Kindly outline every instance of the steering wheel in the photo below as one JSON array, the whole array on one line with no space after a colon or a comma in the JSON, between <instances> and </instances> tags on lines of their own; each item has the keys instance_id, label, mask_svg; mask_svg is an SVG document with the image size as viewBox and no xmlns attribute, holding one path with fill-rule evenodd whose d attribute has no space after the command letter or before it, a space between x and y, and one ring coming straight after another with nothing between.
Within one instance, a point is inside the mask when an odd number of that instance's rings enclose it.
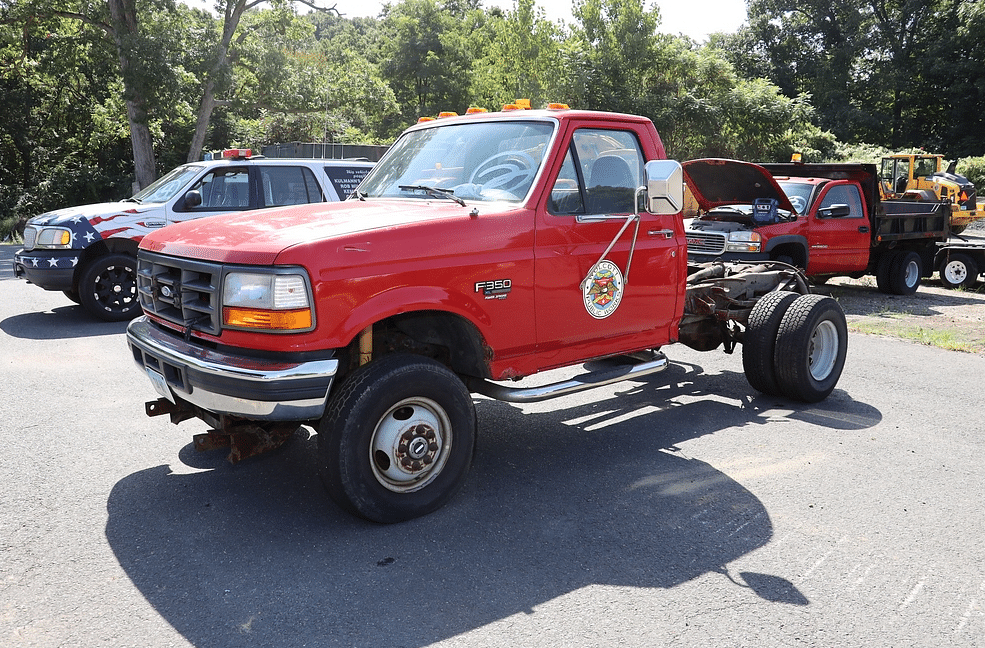
<instances>
[{"instance_id":1,"label":"steering wheel","mask_svg":"<svg viewBox=\"0 0 985 648\"><path fill-rule=\"evenodd\" d=\"M808 202L803 197L799 196L792 196L788 198L791 205L795 210L798 214L802 214L806 208Z\"/></svg>"},{"instance_id":2,"label":"steering wheel","mask_svg":"<svg viewBox=\"0 0 985 648\"><path fill-rule=\"evenodd\" d=\"M492 190L505 192L516 198L522 197L530 186L536 171L537 163L528 153L518 150L511 150L498 153L481 162L472 173L469 182L475 184L482 185L481 193L485 194Z\"/></svg>"}]
</instances>

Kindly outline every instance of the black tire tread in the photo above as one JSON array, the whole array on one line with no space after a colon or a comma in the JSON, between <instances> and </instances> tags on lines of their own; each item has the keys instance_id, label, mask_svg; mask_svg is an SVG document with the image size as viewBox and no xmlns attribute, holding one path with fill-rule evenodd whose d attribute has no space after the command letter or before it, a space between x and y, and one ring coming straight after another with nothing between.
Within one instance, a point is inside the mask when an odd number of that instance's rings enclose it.
<instances>
[{"instance_id":1,"label":"black tire tread","mask_svg":"<svg viewBox=\"0 0 985 648\"><path fill-rule=\"evenodd\" d=\"M796 293L781 291L769 293L762 297L752 310L743 338L742 357L744 373L748 382L755 390L768 395L777 395L781 394L776 378L773 359L777 335L784 314L797 297Z\"/></svg>"}]
</instances>

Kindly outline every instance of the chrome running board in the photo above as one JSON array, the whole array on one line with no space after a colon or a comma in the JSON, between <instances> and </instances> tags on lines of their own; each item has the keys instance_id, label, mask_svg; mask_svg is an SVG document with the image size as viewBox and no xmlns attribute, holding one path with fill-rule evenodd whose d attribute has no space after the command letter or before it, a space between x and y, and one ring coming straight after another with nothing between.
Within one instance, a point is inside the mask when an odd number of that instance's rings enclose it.
<instances>
[{"instance_id":1,"label":"chrome running board","mask_svg":"<svg viewBox=\"0 0 985 648\"><path fill-rule=\"evenodd\" d=\"M518 403L529 403L538 402L648 375L662 371L669 365L665 354L655 353L654 359L636 364L620 366L612 369L582 374L571 379L550 384L527 388L515 388L502 385L486 379L468 378L467 383L469 390L497 400Z\"/></svg>"}]
</instances>

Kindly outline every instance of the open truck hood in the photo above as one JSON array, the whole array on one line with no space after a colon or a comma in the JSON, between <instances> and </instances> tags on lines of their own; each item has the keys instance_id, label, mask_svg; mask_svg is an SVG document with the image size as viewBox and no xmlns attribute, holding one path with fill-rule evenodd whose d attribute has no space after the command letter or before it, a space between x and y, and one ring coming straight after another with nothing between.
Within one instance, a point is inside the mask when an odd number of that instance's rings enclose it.
<instances>
[{"instance_id":1,"label":"open truck hood","mask_svg":"<svg viewBox=\"0 0 985 648\"><path fill-rule=\"evenodd\" d=\"M756 199L769 198L776 200L778 209L797 214L786 195L769 172L762 166L747 162L726 159L707 158L688 161L682 164L685 181L702 211L707 211L724 205L751 205Z\"/></svg>"}]
</instances>

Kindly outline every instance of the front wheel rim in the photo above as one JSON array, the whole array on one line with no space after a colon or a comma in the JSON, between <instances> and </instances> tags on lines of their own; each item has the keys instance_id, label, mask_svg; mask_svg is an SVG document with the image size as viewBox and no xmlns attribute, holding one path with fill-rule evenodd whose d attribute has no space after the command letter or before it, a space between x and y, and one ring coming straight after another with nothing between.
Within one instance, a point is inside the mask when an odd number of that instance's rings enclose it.
<instances>
[{"instance_id":1,"label":"front wheel rim","mask_svg":"<svg viewBox=\"0 0 985 648\"><path fill-rule=\"evenodd\" d=\"M96 276L93 287L94 296L97 302L110 312L123 312L135 305L137 291L135 273L132 268L122 265L114 265L108 267Z\"/></svg>"},{"instance_id":2,"label":"front wheel rim","mask_svg":"<svg viewBox=\"0 0 985 648\"><path fill-rule=\"evenodd\" d=\"M369 448L369 460L374 476L380 484L389 490L399 493L409 493L423 488L439 476L448 460L452 445L452 428L450 419L445 409L433 400L421 397L411 397L398 402L388 410L376 425Z\"/></svg>"},{"instance_id":3,"label":"front wheel rim","mask_svg":"<svg viewBox=\"0 0 985 648\"><path fill-rule=\"evenodd\" d=\"M839 337L837 328L833 322L827 320L820 323L814 330L810 339L809 360L810 373L816 381L822 381L829 377L835 366L838 354Z\"/></svg>"},{"instance_id":4,"label":"front wheel rim","mask_svg":"<svg viewBox=\"0 0 985 648\"><path fill-rule=\"evenodd\" d=\"M946 264L944 268L944 273L946 280L953 284L961 284L967 279L967 269L964 263L953 261Z\"/></svg>"}]
</instances>

